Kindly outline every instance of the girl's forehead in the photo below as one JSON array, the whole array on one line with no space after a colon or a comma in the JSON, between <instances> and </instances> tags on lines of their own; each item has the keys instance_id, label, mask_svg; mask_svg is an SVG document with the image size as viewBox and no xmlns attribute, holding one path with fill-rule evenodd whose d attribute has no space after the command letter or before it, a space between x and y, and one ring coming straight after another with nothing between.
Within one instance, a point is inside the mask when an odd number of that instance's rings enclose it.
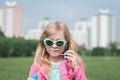
<instances>
[{"instance_id":1,"label":"girl's forehead","mask_svg":"<svg viewBox=\"0 0 120 80\"><path fill-rule=\"evenodd\" d=\"M65 38L64 35L63 31L57 31L59 32L52 33L48 38L56 40L59 39L64 39Z\"/></svg>"}]
</instances>

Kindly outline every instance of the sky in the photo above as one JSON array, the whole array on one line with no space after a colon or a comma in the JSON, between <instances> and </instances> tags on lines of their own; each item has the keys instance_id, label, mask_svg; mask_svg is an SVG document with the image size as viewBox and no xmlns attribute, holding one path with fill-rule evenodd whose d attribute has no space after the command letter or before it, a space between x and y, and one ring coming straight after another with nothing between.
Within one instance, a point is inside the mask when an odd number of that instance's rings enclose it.
<instances>
[{"instance_id":1,"label":"sky","mask_svg":"<svg viewBox=\"0 0 120 80\"><path fill-rule=\"evenodd\" d=\"M89 21L94 15L98 14L100 9L108 9L111 14L115 16L115 39L116 41L120 41L120 35L119 37L120 31L120 0L0 0L0 7L5 6L5 1L17 1L17 5L21 7L22 7L23 13L23 26L22 31L25 32L26 32L31 29L36 28L38 27L38 23L39 21L44 19L44 18L48 17L52 20L62 21L66 23L69 27L71 30L73 27L75 22L78 21L83 18L87 18Z\"/></svg>"}]
</instances>

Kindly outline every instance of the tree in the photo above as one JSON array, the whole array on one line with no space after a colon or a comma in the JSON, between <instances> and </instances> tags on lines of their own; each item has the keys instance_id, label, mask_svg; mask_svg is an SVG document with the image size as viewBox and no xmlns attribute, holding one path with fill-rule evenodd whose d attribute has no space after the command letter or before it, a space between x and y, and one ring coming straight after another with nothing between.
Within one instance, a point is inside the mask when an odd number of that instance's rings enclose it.
<instances>
[{"instance_id":1,"label":"tree","mask_svg":"<svg viewBox=\"0 0 120 80\"><path fill-rule=\"evenodd\" d=\"M119 56L120 56L120 49L117 49L116 55Z\"/></svg>"},{"instance_id":2,"label":"tree","mask_svg":"<svg viewBox=\"0 0 120 80\"><path fill-rule=\"evenodd\" d=\"M96 47L98 48L94 48L92 51L92 56L104 56L106 53L106 49L101 47Z\"/></svg>"},{"instance_id":3,"label":"tree","mask_svg":"<svg viewBox=\"0 0 120 80\"><path fill-rule=\"evenodd\" d=\"M117 45L116 47L115 43L111 43L110 46L110 51L111 55L116 55L117 49Z\"/></svg>"},{"instance_id":4,"label":"tree","mask_svg":"<svg viewBox=\"0 0 120 80\"><path fill-rule=\"evenodd\" d=\"M1 28L0 31L0 37L5 37L4 33L1 31Z\"/></svg>"},{"instance_id":5,"label":"tree","mask_svg":"<svg viewBox=\"0 0 120 80\"><path fill-rule=\"evenodd\" d=\"M9 55L10 45L10 41L9 43L10 40L5 38L1 38L0 41L0 57L8 57Z\"/></svg>"}]
</instances>

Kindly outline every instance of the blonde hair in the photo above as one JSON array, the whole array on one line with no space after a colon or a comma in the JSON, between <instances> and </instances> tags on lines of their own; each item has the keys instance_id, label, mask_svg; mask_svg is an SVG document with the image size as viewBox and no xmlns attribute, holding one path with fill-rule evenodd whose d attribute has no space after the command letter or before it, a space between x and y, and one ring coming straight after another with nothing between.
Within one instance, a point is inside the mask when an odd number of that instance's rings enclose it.
<instances>
[{"instance_id":1,"label":"blonde hair","mask_svg":"<svg viewBox=\"0 0 120 80\"><path fill-rule=\"evenodd\" d=\"M35 56L34 61L37 61L39 63L38 67L44 66L45 68L45 72L49 72L49 71L51 67L51 65L48 59L48 54L43 43L44 38L48 37L54 33L58 32L56 31L61 31L62 29L65 38L67 41L67 45L65 49L66 50L70 50L68 49L76 51L77 48L73 40L72 39L69 31L66 24L62 23L63 22L55 21L57 22L52 22L47 25L44 30L42 34L41 35L37 50L36 49L36 53Z\"/></svg>"}]
</instances>

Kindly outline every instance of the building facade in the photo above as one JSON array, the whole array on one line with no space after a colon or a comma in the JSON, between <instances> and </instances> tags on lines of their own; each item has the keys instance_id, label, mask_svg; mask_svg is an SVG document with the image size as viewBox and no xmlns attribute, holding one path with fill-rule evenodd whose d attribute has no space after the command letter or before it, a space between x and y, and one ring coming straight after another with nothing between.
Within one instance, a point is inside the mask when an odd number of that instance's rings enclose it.
<instances>
[{"instance_id":1,"label":"building facade","mask_svg":"<svg viewBox=\"0 0 120 80\"><path fill-rule=\"evenodd\" d=\"M89 48L90 46L90 39L91 41L90 36L90 23L86 18L82 18L81 20L76 22L75 25L74 30L71 30L71 33L74 40L78 45L84 47Z\"/></svg>"},{"instance_id":2,"label":"building facade","mask_svg":"<svg viewBox=\"0 0 120 80\"><path fill-rule=\"evenodd\" d=\"M91 48L100 47L104 47L105 48L109 46L109 44L115 41L115 25L114 16L110 14L108 10L100 10L100 13L92 17L91 24L92 24L91 29Z\"/></svg>"},{"instance_id":3,"label":"building facade","mask_svg":"<svg viewBox=\"0 0 120 80\"><path fill-rule=\"evenodd\" d=\"M40 38L40 36L43 30L49 22L52 22L50 20L42 19L44 20L40 20L38 24L38 27L34 29L29 30L26 34L25 37L25 39L34 39L39 40Z\"/></svg>"},{"instance_id":4,"label":"building facade","mask_svg":"<svg viewBox=\"0 0 120 80\"><path fill-rule=\"evenodd\" d=\"M0 24L1 30L5 35L7 37L20 37L21 33L22 23L22 11L21 7L17 6L16 7L16 2L6 2L6 6L0 8Z\"/></svg>"}]
</instances>

